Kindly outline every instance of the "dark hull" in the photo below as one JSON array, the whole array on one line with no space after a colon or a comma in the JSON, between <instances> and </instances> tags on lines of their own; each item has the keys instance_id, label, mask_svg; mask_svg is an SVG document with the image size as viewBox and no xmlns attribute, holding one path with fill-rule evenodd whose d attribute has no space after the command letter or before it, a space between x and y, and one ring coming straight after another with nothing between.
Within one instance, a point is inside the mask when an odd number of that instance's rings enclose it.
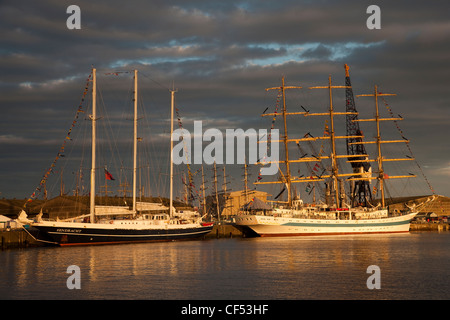
<instances>
[{"instance_id":1,"label":"dark hull","mask_svg":"<svg viewBox=\"0 0 450 320\"><path fill-rule=\"evenodd\" d=\"M150 230L116 229L78 228L65 228L49 226L33 226L38 230L37 239L40 240L62 246L79 245L93 245L110 244L129 243L150 242L163 241L186 240L201 238L210 232L214 226L211 225L193 228L166 229Z\"/></svg>"}]
</instances>

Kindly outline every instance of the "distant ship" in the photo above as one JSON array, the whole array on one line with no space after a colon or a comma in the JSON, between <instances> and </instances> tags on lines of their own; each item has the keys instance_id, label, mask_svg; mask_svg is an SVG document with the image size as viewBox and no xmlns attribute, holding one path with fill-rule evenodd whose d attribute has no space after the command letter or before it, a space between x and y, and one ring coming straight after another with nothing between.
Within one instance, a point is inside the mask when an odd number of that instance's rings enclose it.
<instances>
[{"instance_id":1,"label":"distant ship","mask_svg":"<svg viewBox=\"0 0 450 320\"><path fill-rule=\"evenodd\" d=\"M358 120L348 69L345 64L346 86L333 86L329 76L327 86L313 87L309 89L327 89L329 93L329 111L324 113L313 113L303 107L303 112L287 112L285 93L286 89L298 89L302 87L286 86L283 77L281 86L265 90L278 90L277 108L274 113L265 113L261 116L273 116L274 122L278 115L284 120L284 133L283 140L286 160L277 162L285 164L285 171L280 170L280 181L256 182L254 184L282 184L287 192L288 201L276 201L283 205L261 214L240 214L235 217L235 226L248 236L298 236L403 233L409 232L411 220L418 214L418 207L410 207L404 212L389 213L385 203L384 179L413 178L412 174L399 176L387 175L383 168L383 161L400 161L415 160L411 157L394 159L385 158L380 150L383 143L393 143L408 142L408 140L382 140L380 133L380 121L399 121L403 118L380 118L378 107L378 97L392 95L379 92L376 85L373 94L361 95L375 97L375 119ZM314 137L308 133L303 138L289 139L287 132L286 115L321 116L328 116L329 127L326 123L323 136ZM327 202L306 204L293 193L292 183L314 184L325 181ZM321 140L330 142L330 153L326 156L322 150L308 157L305 151L299 159L289 159L288 143L295 142L301 150L300 142L310 143ZM346 112L336 112L333 107L332 90L337 88L346 88ZM359 128L359 121L372 121L376 123L377 135L374 141L363 141L364 136ZM314 167L309 165L308 177L291 177L290 164L295 162L316 163ZM335 135L334 117L338 115L347 115L347 136L339 136ZM336 154L336 142L340 139L347 139L347 154L343 155ZM338 165L338 159L345 159L352 165L353 173L342 173ZM373 142L377 147L377 159L370 159L363 146ZM373 179L378 181L376 188L382 193L378 204L373 198L370 183ZM350 201L346 202L343 177L351 184ZM371 162L377 162L377 175L372 175ZM282 102L282 112L277 112L278 106ZM330 165L325 164L325 160L330 160Z\"/></svg>"},{"instance_id":2,"label":"distant ship","mask_svg":"<svg viewBox=\"0 0 450 320\"><path fill-rule=\"evenodd\" d=\"M152 204L136 202L136 178L137 134L137 70L134 71L134 115L133 160L133 203L132 208L125 206L96 206L95 201L96 142L96 123L98 119L96 112L96 69L92 68L92 114L90 118L92 123L92 150L90 186L90 214L59 221L43 220L41 214L34 220L28 219L26 213L23 209L18 218L21 222L31 226L39 231L34 237L39 241L62 246L77 245L89 245L179 240L198 239L209 233L213 227L213 223L203 221L202 217L195 215L176 217L172 199L173 169L172 160L170 166L171 171L170 180L170 204L168 213L152 213ZM175 90L171 90L171 133L173 129L173 119L174 97Z\"/></svg>"}]
</instances>

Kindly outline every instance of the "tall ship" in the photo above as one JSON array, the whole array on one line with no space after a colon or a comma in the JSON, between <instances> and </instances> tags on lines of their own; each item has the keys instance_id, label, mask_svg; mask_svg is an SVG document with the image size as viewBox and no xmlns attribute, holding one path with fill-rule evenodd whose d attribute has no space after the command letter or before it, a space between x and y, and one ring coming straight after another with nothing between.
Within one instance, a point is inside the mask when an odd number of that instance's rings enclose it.
<instances>
[{"instance_id":1,"label":"tall ship","mask_svg":"<svg viewBox=\"0 0 450 320\"><path fill-rule=\"evenodd\" d=\"M94 67L91 74L92 78L92 114L90 118L92 126L91 139L90 197L89 214L79 216L62 220L44 220L41 213L34 219L29 219L24 209L19 216L19 221L38 230L38 233L31 234L36 240L61 246L80 245L89 245L179 240L198 239L209 233L213 227L212 223L203 221L203 217L196 215L178 215L173 205L173 164L170 160L170 196L168 213L161 212L161 207L154 203L138 202L136 197L137 149L137 130L138 114L137 109L138 71L134 70L134 113L133 160L133 202L131 206L100 206L95 204L96 176L97 165L96 158L96 124L99 119L96 110L96 70ZM171 135L173 131L174 105L174 98L175 90L171 90ZM105 170L105 175L109 175L110 181L113 177ZM159 213L155 213L155 207Z\"/></svg>"},{"instance_id":2,"label":"tall ship","mask_svg":"<svg viewBox=\"0 0 450 320\"><path fill-rule=\"evenodd\" d=\"M410 231L410 223L419 211L419 206L410 206L400 212L389 212L385 198L385 179L415 178L416 174L398 175L387 175L382 164L393 161L412 161L414 157L398 158L386 158L382 152L382 145L388 143L404 143L409 141L402 136L403 140L383 140L380 131L380 123L384 121L401 121L402 117L381 118L378 103L380 97L392 96L396 94L381 93L376 85L372 93L358 96L374 98L375 117L371 119L358 119L349 73L349 67L345 64L346 86L332 85L331 75L326 86L311 87L308 89L324 89L328 91L329 107L327 112L314 113L302 106L301 112L286 112L286 90L291 89L302 89L298 86L286 86L283 76L281 86L265 89L279 91L275 113L265 113L261 115L273 117L273 123L277 117L283 118L284 134L279 142L284 144L285 160L275 162L285 165L283 169L279 166L279 181L259 181L254 183L259 185L270 184L281 184L284 188L276 198L283 192L287 192L287 201L274 200L275 205L272 210L267 210L263 213L248 214L244 212L236 216L235 225L247 236L295 236L406 233ZM305 120L314 117L326 116L325 128L322 136L314 136L308 132L303 138L288 138L287 115L303 116ZM306 190L311 194L320 183L325 184L324 193L325 201L306 203L297 195L294 185L298 183L307 184ZM346 89L346 112L336 112L333 103L333 89ZM374 140L366 141L358 124L364 121L376 123L376 135ZM335 116L346 116L346 135L337 135L335 129ZM310 172L293 176L291 167L292 163L306 163ZM301 155L298 159L290 159L288 144L296 143ZM347 154L337 154L337 142L346 140ZM368 144L374 144L376 148L376 156L371 159L364 146ZM340 164L343 160L351 164L352 172L346 174ZM311 144L316 141L323 142L320 151L314 149ZM311 148L309 157L301 145L310 144ZM329 153L325 152L323 146L329 142ZM373 195L374 190L381 195L377 200ZM376 163L376 169L372 171L372 163ZM371 181L377 182L372 190ZM260 165L272 163L260 161ZM350 190L346 194L345 185Z\"/></svg>"}]
</instances>

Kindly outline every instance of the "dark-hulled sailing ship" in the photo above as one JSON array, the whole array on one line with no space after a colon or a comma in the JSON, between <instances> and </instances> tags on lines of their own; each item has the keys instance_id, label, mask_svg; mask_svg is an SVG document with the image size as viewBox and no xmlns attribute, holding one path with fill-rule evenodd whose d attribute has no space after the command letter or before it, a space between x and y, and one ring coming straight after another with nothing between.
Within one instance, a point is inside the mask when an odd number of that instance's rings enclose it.
<instances>
[{"instance_id":1,"label":"dark-hulled sailing ship","mask_svg":"<svg viewBox=\"0 0 450 320\"><path fill-rule=\"evenodd\" d=\"M144 242L198 239L209 233L213 227L213 223L203 221L203 217L196 215L179 217L175 215L176 211L173 205L172 193L173 173L173 162L170 163L171 176L170 181L170 197L169 212L155 214L150 210L151 204L147 203L140 203L136 201L136 179L137 135L137 70L134 71L134 104L133 171L133 204L131 208L127 206L96 206L95 201L96 142L96 69L92 68L92 114L90 118L92 123L92 142L90 186L90 210L89 214L59 221L44 220L41 213L35 220L28 219L25 211L20 212L19 219L22 223L28 224L39 231L35 236L37 240L62 246ZM171 134L173 129L173 114L175 90L171 90Z\"/></svg>"}]
</instances>

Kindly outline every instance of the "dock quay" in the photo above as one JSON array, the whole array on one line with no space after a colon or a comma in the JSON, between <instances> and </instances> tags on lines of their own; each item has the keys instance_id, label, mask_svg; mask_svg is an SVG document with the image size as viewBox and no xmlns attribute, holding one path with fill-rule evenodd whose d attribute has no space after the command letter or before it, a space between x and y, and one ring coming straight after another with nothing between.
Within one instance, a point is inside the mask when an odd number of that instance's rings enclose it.
<instances>
[{"instance_id":1,"label":"dock quay","mask_svg":"<svg viewBox=\"0 0 450 320\"><path fill-rule=\"evenodd\" d=\"M205 238L207 239L216 238L225 238L242 237L242 232L232 225L230 224L215 224L211 232L207 234Z\"/></svg>"},{"instance_id":2,"label":"dock quay","mask_svg":"<svg viewBox=\"0 0 450 320\"><path fill-rule=\"evenodd\" d=\"M26 231L21 228L16 229L0 229L0 249L3 250L13 248L21 248L32 247L43 246L43 244L33 239Z\"/></svg>"},{"instance_id":3,"label":"dock quay","mask_svg":"<svg viewBox=\"0 0 450 320\"><path fill-rule=\"evenodd\" d=\"M450 224L446 223L434 223L430 222L432 223L411 223L410 226L410 231L450 231Z\"/></svg>"}]
</instances>

